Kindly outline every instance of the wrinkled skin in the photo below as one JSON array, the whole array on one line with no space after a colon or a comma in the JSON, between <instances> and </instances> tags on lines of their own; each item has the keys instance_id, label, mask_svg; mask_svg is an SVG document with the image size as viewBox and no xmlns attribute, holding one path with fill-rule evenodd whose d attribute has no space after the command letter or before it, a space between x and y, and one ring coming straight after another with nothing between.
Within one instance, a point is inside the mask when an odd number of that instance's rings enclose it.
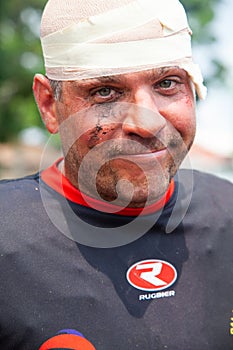
<instances>
[{"instance_id":1,"label":"wrinkled skin","mask_svg":"<svg viewBox=\"0 0 233 350\"><path fill-rule=\"evenodd\" d=\"M52 90L47 79L40 75L36 75L34 82L34 93L43 119L48 130L52 133L60 132L64 155L63 172L73 185L89 196L110 201L122 206L139 207L150 204L158 200L166 191L179 166L193 143L195 132L195 98L190 79L185 71L177 67L170 67L122 75L92 79L74 82L63 82L61 95L58 101L54 99Z\"/></svg>"}]
</instances>

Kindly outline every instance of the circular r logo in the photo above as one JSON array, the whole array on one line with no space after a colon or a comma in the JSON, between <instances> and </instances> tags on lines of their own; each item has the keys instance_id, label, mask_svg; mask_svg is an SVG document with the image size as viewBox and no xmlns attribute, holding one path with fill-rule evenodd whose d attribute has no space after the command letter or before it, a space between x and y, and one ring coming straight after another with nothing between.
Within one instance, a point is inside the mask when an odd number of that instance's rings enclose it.
<instances>
[{"instance_id":1,"label":"circular r logo","mask_svg":"<svg viewBox=\"0 0 233 350\"><path fill-rule=\"evenodd\" d=\"M144 260L136 263L128 269L126 276L129 283L134 287L140 290L149 291L160 291L169 287L174 284L177 278L177 272L174 266L167 262L161 260L151 259L149 260Z\"/></svg>"}]
</instances>

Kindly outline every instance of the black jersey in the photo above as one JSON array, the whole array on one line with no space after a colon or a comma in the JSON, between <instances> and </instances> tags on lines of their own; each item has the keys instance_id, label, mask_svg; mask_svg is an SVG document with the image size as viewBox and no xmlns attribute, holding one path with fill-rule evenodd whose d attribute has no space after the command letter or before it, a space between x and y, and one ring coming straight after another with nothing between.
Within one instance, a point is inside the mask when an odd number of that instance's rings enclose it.
<instances>
[{"instance_id":1,"label":"black jersey","mask_svg":"<svg viewBox=\"0 0 233 350\"><path fill-rule=\"evenodd\" d=\"M46 184L39 181L39 175L32 176L17 180L2 181L0 187L1 198L0 205L1 228L0 243L0 273L1 277L0 292L1 310L0 315L0 349L9 350L81 349L86 350L165 350L233 350L232 320L233 316L233 186L229 182L198 172L193 172L194 185L187 210L182 206L187 195L184 183L176 181L174 193L159 215L152 213L144 216L138 227L147 231L123 245L103 248L81 244L72 236L81 229L81 224L73 225L69 230L70 221L66 220L67 208L63 207L64 197ZM68 206L72 213L88 226L95 227L98 235L98 228L103 227L110 231L120 229L134 221L134 217L103 212L69 201ZM57 226L52 211L61 212L61 221ZM68 230L70 237L60 229L59 224ZM182 169L181 173L188 177L189 172ZM169 219L174 216L173 225Z\"/></svg>"}]
</instances>

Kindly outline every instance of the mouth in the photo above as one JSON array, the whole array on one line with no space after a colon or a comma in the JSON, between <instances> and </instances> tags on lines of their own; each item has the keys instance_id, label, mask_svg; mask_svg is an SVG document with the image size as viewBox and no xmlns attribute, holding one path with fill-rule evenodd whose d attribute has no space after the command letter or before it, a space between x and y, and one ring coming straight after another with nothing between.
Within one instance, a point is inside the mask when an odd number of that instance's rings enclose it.
<instances>
[{"instance_id":1,"label":"mouth","mask_svg":"<svg viewBox=\"0 0 233 350\"><path fill-rule=\"evenodd\" d=\"M113 158L121 158L129 160L148 161L155 159L153 160L158 160L163 157L167 154L167 148L160 148L162 149L151 150L147 152L131 153L122 153L117 155Z\"/></svg>"}]
</instances>

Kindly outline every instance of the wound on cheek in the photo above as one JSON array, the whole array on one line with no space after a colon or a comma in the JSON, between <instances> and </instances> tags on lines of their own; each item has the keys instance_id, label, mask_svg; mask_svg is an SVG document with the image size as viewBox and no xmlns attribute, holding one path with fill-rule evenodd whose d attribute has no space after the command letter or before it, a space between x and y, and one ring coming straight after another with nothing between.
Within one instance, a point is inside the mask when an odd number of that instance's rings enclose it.
<instances>
[{"instance_id":1,"label":"wound on cheek","mask_svg":"<svg viewBox=\"0 0 233 350\"><path fill-rule=\"evenodd\" d=\"M95 128L90 134L88 138L88 145L90 149L94 147L98 144L102 142L105 135L105 138L107 134L115 128L108 127L110 126L103 127L98 124L97 124Z\"/></svg>"}]
</instances>

